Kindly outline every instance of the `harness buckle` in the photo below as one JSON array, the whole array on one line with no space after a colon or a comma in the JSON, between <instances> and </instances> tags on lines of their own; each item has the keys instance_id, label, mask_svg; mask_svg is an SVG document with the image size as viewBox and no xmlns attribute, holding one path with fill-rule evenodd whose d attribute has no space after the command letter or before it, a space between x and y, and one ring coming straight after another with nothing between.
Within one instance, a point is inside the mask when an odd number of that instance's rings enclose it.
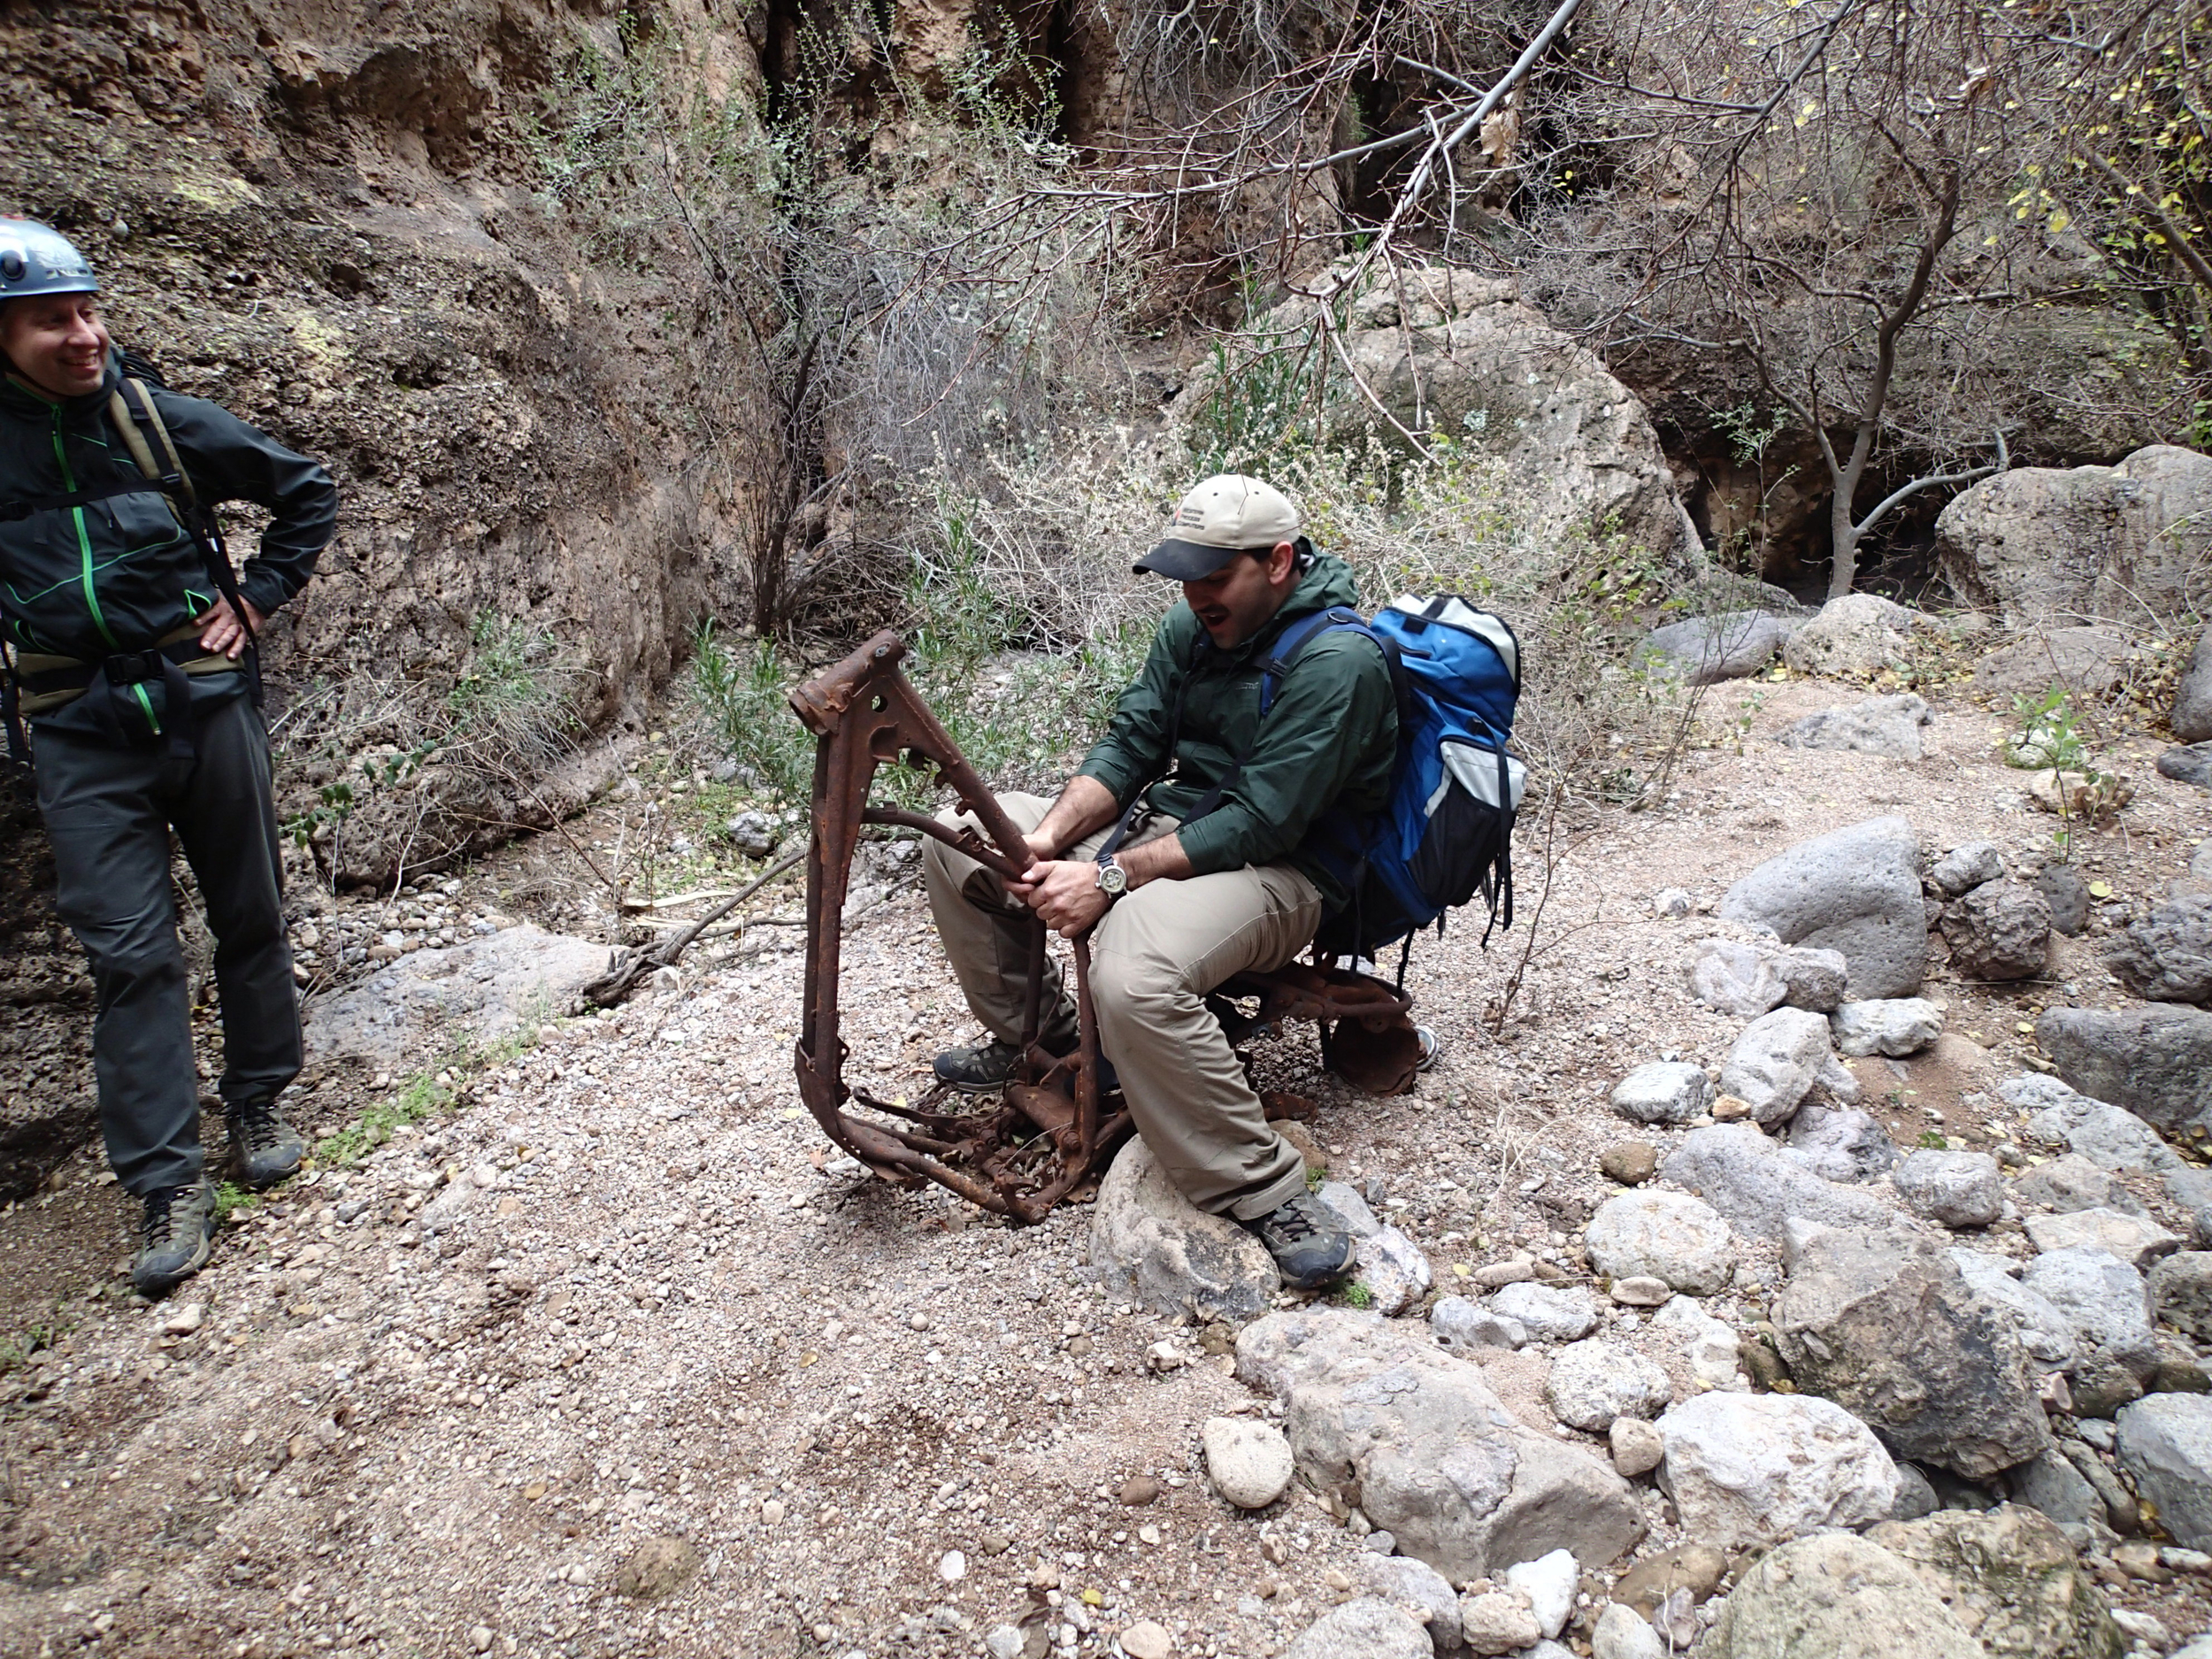
<instances>
[{"instance_id":1,"label":"harness buckle","mask_svg":"<svg viewBox=\"0 0 2212 1659\"><path fill-rule=\"evenodd\" d=\"M102 672L111 683L119 687L163 680L167 666L167 660L158 649L149 649L142 651L114 654L104 659Z\"/></svg>"}]
</instances>

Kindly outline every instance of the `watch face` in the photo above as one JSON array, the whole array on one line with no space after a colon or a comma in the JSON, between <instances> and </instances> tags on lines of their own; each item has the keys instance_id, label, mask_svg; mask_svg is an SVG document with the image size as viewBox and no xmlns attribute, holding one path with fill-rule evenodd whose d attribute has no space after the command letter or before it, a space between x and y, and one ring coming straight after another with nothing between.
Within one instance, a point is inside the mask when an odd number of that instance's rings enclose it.
<instances>
[{"instance_id":1,"label":"watch face","mask_svg":"<svg viewBox=\"0 0 2212 1659\"><path fill-rule=\"evenodd\" d=\"M1126 889L1126 872L1117 863L1108 862L1100 865L1098 878L1098 887L1110 896L1118 896Z\"/></svg>"}]
</instances>

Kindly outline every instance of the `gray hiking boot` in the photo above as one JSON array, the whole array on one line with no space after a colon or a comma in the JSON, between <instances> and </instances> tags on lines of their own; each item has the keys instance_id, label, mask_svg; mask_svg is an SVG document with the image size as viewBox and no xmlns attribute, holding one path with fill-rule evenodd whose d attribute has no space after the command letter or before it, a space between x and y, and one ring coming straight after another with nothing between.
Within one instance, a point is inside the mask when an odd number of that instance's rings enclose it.
<instances>
[{"instance_id":1,"label":"gray hiking boot","mask_svg":"<svg viewBox=\"0 0 2212 1659\"><path fill-rule=\"evenodd\" d=\"M241 1181L255 1188L265 1188L297 1173L306 1151L303 1139L264 1102L226 1109L231 1157Z\"/></svg>"},{"instance_id":2,"label":"gray hiking boot","mask_svg":"<svg viewBox=\"0 0 2212 1659\"><path fill-rule=\"evenodd\" d=\"M1241 1223L1258 1237L1276 1260L1284 1286L1292 1289L1314 1289L1340 1277L1350 1269L1356 1241L1333 1210L1310 1194L1301 1194L1263 1216Z\"/></svg>"},{"instance_id":3,"label":"gray hiking boot","mask_svg":"<svg viewBox=\"0 0 2212 1659\"><path fill-rule=\"evenodd\" d=\"M980 1094L997 1093L1011 1079L1022 1056L1016 1045L995 1040L981 1045L949 1049L937 1055L933 1068L937 1078L962 1093Z\"/></svg>"},{"instance_id":4,"label":"gray hiking boot","mask_svg":"<svg viewBox=\"0 0 2212 1659\"><path fill-rule=\"evenodd\" d=\"M211 1255L216 1195L213 1185L204 1177L194 1183L145 1194L141 1247L130 1270L134 1290L150 1299L162 1296L204 1265Z\"/></svg>"}]
</instances>

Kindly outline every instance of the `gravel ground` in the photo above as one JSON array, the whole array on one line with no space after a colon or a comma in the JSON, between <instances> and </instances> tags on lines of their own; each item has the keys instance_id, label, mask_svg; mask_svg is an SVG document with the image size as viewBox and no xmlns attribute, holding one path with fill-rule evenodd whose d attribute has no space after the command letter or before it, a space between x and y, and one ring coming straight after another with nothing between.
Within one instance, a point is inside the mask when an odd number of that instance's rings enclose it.
<instances>
[{"instance_id":1,"label":"gravel ground","mask_svg":"<svg viewBox=\"0 0 2212 1659\"><path fill-rule=\"evenodd\" d=\"M213 1265L165 1305L142 1304L123 1285L127 1206L90 1156L67 1165L51 1191L0 1214L0 1333L36 1350L0 1376L0 1651L265 1655L315 1653L824 1655L979 1653L987 1630L1025 1619L1087 1655L1139 1618L1164 1625L1179 1655L1268 1655L1346 1592L1361 1544L1305 1494L1247 1516L1210 1493L1196 1448L1205 1417L1264 1408L1228 1374L1227 1331L1176 1326L1109 1300L1087 1268L1087 1210L1013 1231L946 1199L859 1179L799 1109L788 1063L799 995L795 932L774 930L769 948L706 967L611 1018L564 1021L518 1054L455 1077L455 1108L405 1127L355 1168L323 1167L230 1220ZM1606 1192L1598 1152L1632 1135L1603 1098L1628 1066L1667 1054L1717 1064L1741 1024L1692 1000L1684 969L1729 882L1795 841L1887 811L1910 816L1931 851L1986 837L2014 856L2047 850L2054 826L1993 756L2000 722L1972 706L1939 704L1927 758L1912 763L1776 748L1775 732L1847 691L1800 680L1710 693L1706 726L1752 734L1689 752L1661 809L1566 821L1525 983L1494 1037L1485 1019L1527 941L1544 885L1541 826L1523 830L1517 926L1483 950L1471 918L1417 945L1408 981L1448 1049L1413 1096L1368 1102L1317 1076L1310 1031L1261 1048L1262 1080L1323 1100L1317 1132L1332 1167L1429 1250L1440 1290L1520 1248L1585 1279L1574 1232ZM1963 1099L2029 1056L2036 1010L2123 1000L2094 956L2103 923L2058 947L2052 979L2002 988L1931 979L1953 1033L1932 1056L1856 1063L1870 1102L1908 1145L1931 1129L1980 1147L2016 1127ZM930 1052L972 1034L910 885L853 923L846 989L856 1081L916 1093ZM2208 797L2152 773L2147 741L2116 757L2139 793L2114 826L2078 839L2076 858L2120 912L2185 870ZM388 1108L396 1086L334 1067L298 1094L298 1118L324 1134ZM2127 1584L2123 1599L2186 1632L2208 1622L2200 1587ZM1533 1356L1492 1368L1512 1408L1549 1432ZM449 899L457 935L500 911L495 864ZM1759 1315L1749 1291L1705 1304L1739 1324ZM1655 1548L1680 1537L1646 1482ZM1663 918L1651 895L1686 888L1694 913Z\"/></svg>"}]
</instances>

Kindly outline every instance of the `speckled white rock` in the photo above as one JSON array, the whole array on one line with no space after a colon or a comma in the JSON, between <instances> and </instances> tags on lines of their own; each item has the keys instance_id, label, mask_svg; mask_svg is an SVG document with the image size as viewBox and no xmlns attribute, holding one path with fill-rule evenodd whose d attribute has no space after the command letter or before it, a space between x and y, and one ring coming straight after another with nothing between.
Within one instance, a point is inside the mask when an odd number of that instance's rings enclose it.
<instances>
[{"instance_id":1,"label":"speckled white rock","mask_svg":"<svg viewBox=\"0 0 2212 1659\"><path fill-rule=\"evenodd\" d=\"M1545 1639L1557 1639L1571 1615L1581 1569L1571 1553L1563 1548L1532 1562L1517 1564L1505 1571L1505 1586L1526 1596Z\"/></svg>"},{"instance_id":2,"label":"speckled white rock","mask_svg":"<svg viewBox=\"0 0 2212 1659\"><path fill-rule=\"evenodd\" d=\"M1609 1098L1612 1110L1625 1119L1644 1124L1675 1124L1686 1122L1708 1110L1713 1095L1712 1086L1702 1067L1683 1063L1657 1062L1637 1066L1614 1088Z\"/></svg>"},{"instance_id":3,"label":"speckled white rock","mask_svg":"<svg viewBox=\"0 0 2212 1659\"><path fill-rule=\"evenodd\" d=\"M1921 997L1870 1000L1841 1003L1829 1017L1836 1048L1844 1057L1863 1057L1878 1055L1900 1058L1919 1052L1935 1041L1943 1030L1943 1015L1932 1002Z\"/></svg>"},{"instance_id":4,"label":"speckled white rock","mask_svg":"<svg viewBox=\"0 0 2212 1659\"><path fill-rule=\"evenodd\" d=\"M1565 1345L1555 1354L1545 1389L1546 1401L1555 1417L1569 1426L1594 1432L1603 1432L1619 1417L1649 1417L1665 1409L1671 1397L1672 1386L1663 1368L1632 1349L1601 1339L1591 1339Z\"/></svg>"},{"instance_id":5,"label":"speckled white rock","mask_svg":"<svg viewBox=\"0 0 2212 1659\"><path fill-rule=\"evenodd\" d=\"M1207 1419L1202 1429L1202 1440L1210 1478L1220 1495L1240 1509L1257 1509L1274 1502L1287 1489L1294 1473L1294 1460L1286 1436L1272 1425L1250 1417L1217 1417Z\"/></svg>"},{"instance_id":6,"label":"speckled white rock","mask_svg":"<svg viewBox=\"0 0 2212 1659\"><path fill-rule=\"evenodd\" d=\"M1668 1659L1666 1646L1650 1623L1632 1608L1618 1602L1609 1602L1601 1614L1592 1635L1592 1659Z\"/></svg>"},{"instance_id":7,"label":"speckled white rock","mask_svg":"<svg viewBox=\"0 0 2212 1659\"><path fill-rule=\"evenodd\" d=\"M1865 1525L1888 1517L1898 1496L1898 1476L1891 1456L1865 1425L1831 1401L1804 1395L1708 1393L1665 1412L1656 1425L1667 1448L1657 1480L1676 1503L1686 1535L1725 1550L1779 1541L1822 1528Z\"/></svg>"},{"instance_id":8,"label":"speckled white rock","mask_svg":"<svg viewBox=\"0 0 2212 1659\"><path fill-rule=\"evenodd\" d=\"M1460 1597L1461 1637L1463 1645L1476 1655L1494 1655L1513 1653L1543 1640L1543 1634L1526 1597L1511 1592L1494 1590Z\"/></svg>"},{"instance_id":9,"label":"speckled white rock","mask_svg":"<svg viewBox=\"0 0 2212 1659\"><path fill-rule=\"evenodd\" d=\"M1705 1388L1741 1388L1746 1385L1739 1374L1739 1338L1732 1326L1705 1312L1693 1298L1678 1295L1672 1298L1652 1317L1652 1330L1678 1348L1689 1366L1694 1380Z\"/></svg>"},{"instance_id":10,"label":"speckled white rock","mask_svg":"<svg viewBox=\"0 0 2212 1659\"><path fill-rule=\"evenodd\" d=\"M1574 1341L1589 1335L1598 1324L1600 1313L1594 1296L1581 1287L1559 1288L1534 1282L1526 1282L1503 1287L1485 1299L1485 1306L1502 1318L1519 1324L1530 1340L1548 1343Z\"/></svg>"},{"instance_id":11,"label":"speckled white rock","mask_svg":"<svg viewBox=\"0 0 2212 1659\"><path fill-rule=\"evenodd\" d=\"M1586 1246L1594 1270L1615 1279L1645 1276L1658 1278L1674 1289L1695 1294L1713 1294L1729 1284L1738 1257L1734 1241L1726 1221L1711 1206L1686 1194L1641 1189L1609 1199L1592 1217L1586 1233Z\"/></svg>"}]
</instances>

